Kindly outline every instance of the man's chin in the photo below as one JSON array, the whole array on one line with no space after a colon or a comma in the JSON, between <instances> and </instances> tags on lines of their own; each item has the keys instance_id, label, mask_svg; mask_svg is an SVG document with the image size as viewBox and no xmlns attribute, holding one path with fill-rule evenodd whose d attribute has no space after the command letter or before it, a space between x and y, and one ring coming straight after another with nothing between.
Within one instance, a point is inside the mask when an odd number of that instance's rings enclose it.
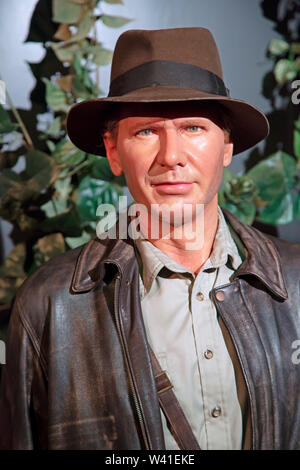
<instances>
[{"instance_id":1,"label":"man's chin","mask_svg":"<svg viewBox=\"0 0 300 470\"><path fill-rule=\"evenodd\" d=\"M204 204L200 203L189 202L181 203L183 202L169 204L165 202L163 203L152 203L148 209L148 217L156 221L162 221L160 222L170 223L171 226L176 227L185 224L190 223L198 217L203 212L204 208Z\"/></svg>"}]
</instances>

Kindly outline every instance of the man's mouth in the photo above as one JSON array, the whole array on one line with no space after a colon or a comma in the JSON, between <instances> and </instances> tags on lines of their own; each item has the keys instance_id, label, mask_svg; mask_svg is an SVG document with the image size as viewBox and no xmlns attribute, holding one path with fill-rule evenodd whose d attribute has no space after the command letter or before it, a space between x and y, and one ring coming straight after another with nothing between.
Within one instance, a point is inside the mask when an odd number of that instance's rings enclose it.
<instances>
[{"instance_id":1,"label":"man's mouth","mask_svg":"<svg viewBox=\"0 0 300 470\"><path fill-rule=\"evenodd\" d=\"M170 182L166 181L167 182L162 182L154 184L151 186L155 187L156 191L163 194L186 194L190 191L192 187L192 183L183 181L174 181Z\"/></svg>"}]
</instances>

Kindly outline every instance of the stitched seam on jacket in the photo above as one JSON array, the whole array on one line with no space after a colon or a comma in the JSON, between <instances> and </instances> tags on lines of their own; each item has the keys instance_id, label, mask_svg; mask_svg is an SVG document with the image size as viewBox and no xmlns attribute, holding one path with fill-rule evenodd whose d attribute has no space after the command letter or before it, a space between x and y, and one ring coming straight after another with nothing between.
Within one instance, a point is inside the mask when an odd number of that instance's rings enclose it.
<instances>
[{"instance_id":1,"label":"stitched seam on jacket","mask_svg":"<svg viewBox=\"0 0 300 470\"><path fill-rule=\"evenodd\" d=\"M260 340L261 345L263 350L264 350L266 361L267 367L269 372L269 376L271 380L272 408L272 416L274 416L274 395L273 393L274 379L273 375L272 375L268 359L268 355L263 343L260 332L257 327L253 317L249 308L248 307L244 294L243 290L243 286L240 282L240 293L243 300L245 306L248 312L250 318ZM273 422L273 444L277 443L276 442L275 431L274 420Z\"/></svg>"},{"instance_id":2,"label":"stitched seam on jacket","mask_svg":"<svg viewBox=\"0 0 300 470\"><path fill-rule=\"evenodd\" d=\"M17 299L16 303L16 307L20 321L29 338L36 353L39 361L41 364L43 370L47 379L48 379L48 376L46 366L46 361L41 351L40 344L36 335L35 334L34 330L31 326L30 324L21 313L22 308L21 307L21 303L20 299Z\"/></svg>"},{"instance_id":3,"label":"stitched seam on jacket","mask_svg":"<svg viewBox=\"0 0 300 470\"><path fill-rule=\"evenodd\" d=\"M266 237L266 243L271 251L275 250L276 256L274 256L274 253L272 253L274 257L276 265L277 270L280 274L280 277L282 281L283 286L286 290L287 291L286 283L285 282L285 278L283 274L281 262L281 255L275 243L276 242L274 242ZM281 288L283 287L279 285L280 289Z\"/></svg>"}]
</instances>

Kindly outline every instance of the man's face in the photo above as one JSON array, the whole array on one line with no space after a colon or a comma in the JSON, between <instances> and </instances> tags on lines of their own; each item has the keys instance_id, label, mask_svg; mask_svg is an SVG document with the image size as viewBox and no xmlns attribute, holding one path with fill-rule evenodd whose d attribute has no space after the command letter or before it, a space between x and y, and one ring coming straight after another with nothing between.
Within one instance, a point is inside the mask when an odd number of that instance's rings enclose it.
<instances>
[{"instance_id":1,"label":"man's face","mask_svg":"<svg viewBox=\"0 0 300 470\"><path fill-rule=\"evenodd\" d=\"M218 190L222 180L223 167L228 166L231 162L233 147L226 132L218 124L218 116L208 108L199 110L180 108L170 111L162 111L158 114L144 112L140 115L126 117L119 121L118 133L115 138L110 134L104 139L108 157L113 173L118 176L124 172L128 187L136 203L144 204L150 210L152 204L165 204L171 206L175 205L179 208L186 204L208 204L216 203Z\"/></svg>"}]
</instances>

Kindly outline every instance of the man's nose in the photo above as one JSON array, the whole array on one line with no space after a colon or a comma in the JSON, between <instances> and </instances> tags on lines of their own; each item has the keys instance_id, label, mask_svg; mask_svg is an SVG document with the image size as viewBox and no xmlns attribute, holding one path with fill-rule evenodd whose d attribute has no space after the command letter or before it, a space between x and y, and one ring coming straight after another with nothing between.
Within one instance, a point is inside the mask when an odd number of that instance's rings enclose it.
<instances>
[{"instance_id":1,"label":"man's nose","mask_svg":"<svg viewBox=\"0 0 300 470\"><path fill-rule=\"evenodd\" d=\"M159 150L157 156L157 161L160 165L165 166L172 167L178 165L185 166L186 162L186 157L183 151L180 137L176 129L164 129L160 136L160 145Z\"/></svg>"}]
</instances>

